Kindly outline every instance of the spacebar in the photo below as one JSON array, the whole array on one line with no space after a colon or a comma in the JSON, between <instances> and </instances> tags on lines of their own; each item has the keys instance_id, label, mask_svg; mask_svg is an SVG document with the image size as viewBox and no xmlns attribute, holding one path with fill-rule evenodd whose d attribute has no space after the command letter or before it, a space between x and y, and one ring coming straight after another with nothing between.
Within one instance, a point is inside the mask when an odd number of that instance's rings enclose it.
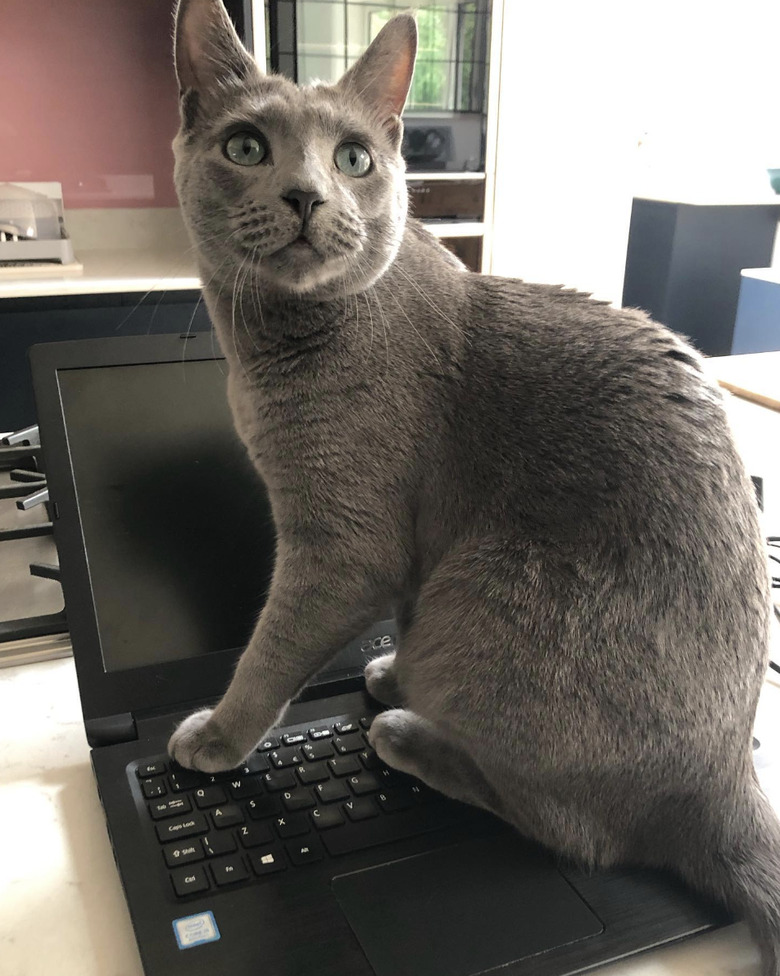
<instances>
[{"instance_id":1,"label":"spacebar","mask_svg":"<svg viewBox=\"0 0 780 976\"><path fill-rule=\"evenodd\" d=\"M381 816L371 820L348 824L344 827L322 833L321 838L330 855L336 856L411 837L464 822L467 818L464 808L446 803L433 803L417 808Z\"/></svg>"}]
</instances>

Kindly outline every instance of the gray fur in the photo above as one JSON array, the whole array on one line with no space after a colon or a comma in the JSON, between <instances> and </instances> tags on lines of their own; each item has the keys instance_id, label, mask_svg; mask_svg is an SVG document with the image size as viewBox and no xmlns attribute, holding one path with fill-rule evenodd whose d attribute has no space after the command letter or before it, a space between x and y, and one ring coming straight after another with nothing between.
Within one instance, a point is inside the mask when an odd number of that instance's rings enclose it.
<instances>
[{"instance_id":1,"label":"gray fur","mask_svg":"<svg viewBox=\"0 0 780 976\"><path fill-rule=\"evenodd\" d=\"M559 288L466 273L417 222L407 220L397 113L407 90L414 49L411 17L396 18L340 86L299 89L284 79L247 71L246 59L214 0L184 0L177 15L177 64L183 91L183 127L175 143L177 187L200 264L208 306L229 365L229 395L238 430L269 490L279 537L275 574L267 603L230 686L217 708L188 718L171 737L170 752L185 765L211 771L235 766L281 716L289 700L338 649L394 602L402 630L398 654L367 669L368 688L397 707L376 721L371 735L380 755L446 793L492 809L529 836L590 865L630 862L668 867L746 916L763 948L765 976L780 976L780 826L755 782L750 733L767 659L769 607L767 576L752 489L733 446L719 392L704 378L697 353L637 310L620 311ZM256 167L238 167L222 154L226 127L236 121L260 126L272 156ZM346 137L368 146L375 166L365 178L346 177L333 164L335 148ZM305 229L314 248L293 245L302 220L283 196L297 187L322 198ZM377 77L388 77L393 96L384 98Z\"/></svg>"}]
</instances>

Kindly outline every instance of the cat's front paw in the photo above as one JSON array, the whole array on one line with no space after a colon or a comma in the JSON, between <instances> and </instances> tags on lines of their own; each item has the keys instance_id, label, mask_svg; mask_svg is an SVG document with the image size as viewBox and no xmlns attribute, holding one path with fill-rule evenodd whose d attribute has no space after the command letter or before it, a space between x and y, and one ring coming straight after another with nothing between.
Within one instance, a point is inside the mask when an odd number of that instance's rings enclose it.
<instances>
[{"instance_id":1,"label":"cat's front paw","mask_svg":"<svg viewBox=\"0 0 780 976\"><path fill-rule=\"evenodd\" d=\"M180 723L169 740L168 753L180 765L190 769L195 769L208 773L213 773L235 768L244 758L241 749L227 738L212 717L212 709L204 709L190 715Z\"/></svg>"},{"instance_id":2,"label":"cat's front paw","mask_svg":"<svg viewBox=\"0 0 780 976\"><path fill-rule=\"evenodd\" d=\"M385 705L396 706L403 704L404 699L398 681L396 667L396 655L395 652L372 659L366 664L364 672L367 692L375 699Z\"/></svg>"}]
</instances>

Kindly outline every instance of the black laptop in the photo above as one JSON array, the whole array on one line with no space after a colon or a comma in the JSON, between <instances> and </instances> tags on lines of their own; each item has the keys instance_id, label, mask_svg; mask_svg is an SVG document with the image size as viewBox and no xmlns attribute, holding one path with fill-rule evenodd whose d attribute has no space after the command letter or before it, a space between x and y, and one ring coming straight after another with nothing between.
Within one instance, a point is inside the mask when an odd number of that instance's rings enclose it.
<instances>
[{"instance_id":1,"label":"black laptop","mask_svg":"<svg viewBox=\"0 0 780 976\"><path fill-rule=\"evenodd\" d=\"M665 876L631 869L589 874L560 862L486 814L452 801L383 765L369 744L367 730L379 707L365 692L361 672L366 660L395 646L393 621L381 622L342 651L289 708L283 728L273 730L241 768L211 777L173 765L164 750L177 720L223 693L262 606L273 568L275 531L263 488L233 430L226 398L226 367L207 333L55 343L34 347L31 358L54 525L85 724L109 835L147 976L471 976L501 967L503 976L563 976L729 922L728 917Z\"/></svg>"}]
</instances>

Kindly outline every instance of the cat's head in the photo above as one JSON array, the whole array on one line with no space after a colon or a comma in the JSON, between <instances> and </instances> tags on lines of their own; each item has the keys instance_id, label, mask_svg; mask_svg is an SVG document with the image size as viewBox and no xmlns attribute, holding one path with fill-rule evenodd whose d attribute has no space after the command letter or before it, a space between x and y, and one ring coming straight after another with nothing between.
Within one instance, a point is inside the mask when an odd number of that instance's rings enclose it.
<instances>
[{"instance_id":1,"label":"cat's head","mask_svg":"<svg viewBox=\"0 0 780 976\"><path fill-rule=\"evenodd\" d=\"M175 55L180 92L181 128L174 142L176 186L189 229L206 269L225 277L251 271L267 288L297 294L362 290L383 274L398 250L406 217L407 197L400 146L402 135L400 116L411 83L416 47L416 27L411 15L399 15L388 23L361 57L336 84L299 87L283 77L263 74L239 41L220 0L181 0L177 9Z\"/></svg>"}]
</instances>

